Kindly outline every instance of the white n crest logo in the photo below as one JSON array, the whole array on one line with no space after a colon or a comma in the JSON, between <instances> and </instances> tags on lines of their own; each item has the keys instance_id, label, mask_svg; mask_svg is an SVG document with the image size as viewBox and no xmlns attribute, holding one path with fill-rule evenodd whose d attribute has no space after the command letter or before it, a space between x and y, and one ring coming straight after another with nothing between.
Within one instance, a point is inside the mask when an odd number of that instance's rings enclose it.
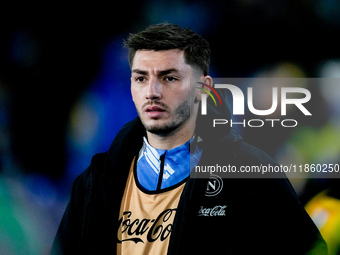
<instances>
[{"instance_id":1,"label":"white n crest logo","mask_svg":"<svg viewBox=\"0 0 340 255\"><path fill-rule=\"evenodd\" d=\"M219 194L223 187L223 182L222 180L219 176L211 174L207 184L207 188L205 194L205 196L210 196L208 197L215 196L218 194Z\"/></svg>"}]
</instances>

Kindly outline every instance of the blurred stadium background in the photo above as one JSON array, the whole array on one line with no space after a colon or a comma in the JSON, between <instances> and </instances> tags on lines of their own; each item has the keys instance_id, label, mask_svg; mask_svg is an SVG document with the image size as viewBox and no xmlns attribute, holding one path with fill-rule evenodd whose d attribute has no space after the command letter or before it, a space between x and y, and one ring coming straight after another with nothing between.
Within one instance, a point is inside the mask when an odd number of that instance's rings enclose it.
<instances>
[{"instance_id":1,"label":"blurred stadium background","mask_svg":"<svg viewBox=\"0 0 340 255\"><path fill-rule=\"evenodd\" d=\"M98 2L76 3L49 2L41 3L12 1L0 4L0 220L0 254L48 254L56 231L69 197L73 181L89 164L94 153L106 151L121 126L136 115L129 91L130 73L126 53L122 46L123 39L130 33L140 31L150 24L166 21L190 28L206 37L211 44L212 54L211 77L281 77L340 78L340 2L336 0L289 0L267 1L260 0L200 1L165 1L147 0L136 2L126 1L102 4ZM320 86L312 89L313 103L313 121L306 122L294 129L240 129L241 133L248 142L262 149L282 163L294 160L304 163L340 162L340 86L324 87ZM340 187L338 179L315 179L301 178L292 180L293 185L306 208L317 224L328 243L331 254L340 254Z\"/></svg>"}]
</instances>

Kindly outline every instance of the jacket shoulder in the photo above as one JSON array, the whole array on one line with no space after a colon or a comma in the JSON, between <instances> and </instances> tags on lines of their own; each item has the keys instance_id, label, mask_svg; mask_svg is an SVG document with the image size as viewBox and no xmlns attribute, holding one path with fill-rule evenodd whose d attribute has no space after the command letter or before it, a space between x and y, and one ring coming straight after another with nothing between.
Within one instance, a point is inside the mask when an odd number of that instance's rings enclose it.
<instances>
[{"instance_id":1,"label":"jacket shoulder","mask_svg":"<svg viewBox=\"0 0 340 255\"><path fill-rule=\"evenodd\" d=\"M92 175L97 175L104 171L107 154L107 152L103 152L105 153L98 153L93 156L91 160L90 166L82 173L80 174L76 180L76 181L81 182L87 182L91 176Z\"/></svg>"},{"instance_id":2,"label":"jacket shoulder","mask_svg":"<svg viewBox=\"0 0 340 255\"><path fill-rule=\"evenodd\" d=\"M244 163L255 164L277 164L277 162L265 152L254 146L245 142L246 141L240 141L237 146L235 150L236 156L240 157Z\"/></svg>"}]
</instances>

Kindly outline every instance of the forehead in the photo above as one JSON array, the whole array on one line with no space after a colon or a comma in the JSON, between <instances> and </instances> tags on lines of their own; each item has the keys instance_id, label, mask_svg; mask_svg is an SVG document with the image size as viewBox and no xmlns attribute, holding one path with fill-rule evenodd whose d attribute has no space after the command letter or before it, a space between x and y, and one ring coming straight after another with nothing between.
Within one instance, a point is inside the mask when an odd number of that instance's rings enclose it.
<instances>
[{"instance_id":1,"label":"forehead","mask_svg":"<svg viewBox=\"0 0 340 255\"><path fill-rule=\"evenodd\" d=\"M133 62L132 69L151 70L157 71L158 70L172 69L182 70L191 69L191 66L185 62L184 52L182 50L174 49L172 50L157 51L151 50L138 50L135 55Z\"/></svg>"}]
</instances>

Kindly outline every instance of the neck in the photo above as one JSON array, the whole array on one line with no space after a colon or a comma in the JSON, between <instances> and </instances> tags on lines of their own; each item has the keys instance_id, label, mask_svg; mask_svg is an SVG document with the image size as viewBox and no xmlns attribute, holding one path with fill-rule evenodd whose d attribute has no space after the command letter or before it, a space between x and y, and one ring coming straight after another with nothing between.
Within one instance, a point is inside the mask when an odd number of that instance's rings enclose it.
<instances>
[{"instance_id":1,"label":"neck","mask_svg":"<svg viewBox=\"0 0 340 255\"><path fill-rule=\"evenodd\" d=\"M185 143L191 139L193 137L195 128L195 124L191 125L189 124L191 123L185 123L183 127L179 127L175 130L168 134L161 135L153 133L151 133L147 131L147 136L149 144L155 148L164 150L168 150L179 146Z\"/></svg>"}]
</instances>

